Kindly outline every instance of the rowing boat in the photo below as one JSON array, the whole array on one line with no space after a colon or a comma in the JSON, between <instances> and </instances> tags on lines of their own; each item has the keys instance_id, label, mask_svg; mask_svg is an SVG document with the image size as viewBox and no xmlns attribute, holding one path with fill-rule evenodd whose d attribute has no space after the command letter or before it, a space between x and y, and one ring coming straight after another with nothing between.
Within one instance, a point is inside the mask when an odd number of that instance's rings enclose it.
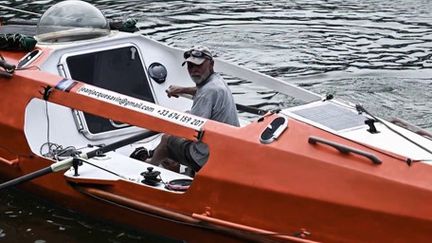
<instances>
[{"instance_id":1,"label":"rowing boat","mask_svg":"<svg viewBox=\"0 0 432 243\"><path fill-rule=\"evenodd\" d=\"M248 81L296 99L296 105L275 110L266 111L238 104L239 112L256 112L256 118L242 121L239 128L188 114L192 100L185 98L169 99L165 92L169 85L189 86L193 84L182 65L183 51L138 34L110 30L106 20L98 9L87 3L76 1L65 1L52 6L40 19L35 38L39 43L31 50L2 50L0 88L2 92L0 103L0 178L6 182L0 185L1 189L14 186L47 199L57 205L102 219L192 242L250 241L255 242L312 242L316 241L333 242L429 242L432 230L432 199L431 134L400 119L387 121L376 116L363 107L328 96L322 96L278 79L217 59L214 69L224 75ZM148 164L146 158L159 142L162 133L206 143L210 151L209 161L194 177ZM82 13L86 13L87 20L75 21ZM11 30L5 25L1 31Z\"/></svg>"}]
</instances>

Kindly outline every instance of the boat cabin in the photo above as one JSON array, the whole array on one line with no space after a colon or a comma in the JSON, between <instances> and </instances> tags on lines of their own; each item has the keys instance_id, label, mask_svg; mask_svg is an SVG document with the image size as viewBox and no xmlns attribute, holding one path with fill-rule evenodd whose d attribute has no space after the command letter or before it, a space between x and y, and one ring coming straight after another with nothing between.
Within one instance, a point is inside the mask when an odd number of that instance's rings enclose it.
<instances>
[{"instance_id":1,"label":"boat cabin","mask_svg":"<svg viewBox=\"0 0 432 243\"><path fill-rule=\"evenodd\" d=\"M66 90L71 83L76 80L129 97L163 106L174 110L183 111L190 109L192 103L190 99L180 98L173 101L166 96L165 90L172 84L187 86L193 85L185 68L181 66L182 60L182 51L168 47L157 42L144 38L139 35L110 30L108 22L100 11L88 3L77 1L65 1L51 7L41 18L38 24L36 35L38 42L37 48L26 55L19 61L18 68L31 68L37 66L42 70L64 77L64 81L57 87ZM62 106L40 99L33 99L26 108L25 132L29 145L35 153L42 156L47 153L48 146L52 143L61 146L85 147L89 144L95 145L109 143L145 130L141 128L74 109ZM153 149L159 142L160 134L134 145L126 146L110 154L111 159L105 159L106 164L115 163L114 171L118 171L124 168L136 173L138 165L138 171L145 172L150 165L143 162L137 163L135 159L126 158L139 148ZM160 168L168 179L186 178L185 176ZM120 167L116 162L119 155L125 161ZM92 172L92 176L103 178L100 173ZM83 165L80 174L86 170ZM42 122L47 127L39 127ZM137 177L143 177L138 172ZM127 161L131 162L128 166Z\"/></svg>"}]
</instances>

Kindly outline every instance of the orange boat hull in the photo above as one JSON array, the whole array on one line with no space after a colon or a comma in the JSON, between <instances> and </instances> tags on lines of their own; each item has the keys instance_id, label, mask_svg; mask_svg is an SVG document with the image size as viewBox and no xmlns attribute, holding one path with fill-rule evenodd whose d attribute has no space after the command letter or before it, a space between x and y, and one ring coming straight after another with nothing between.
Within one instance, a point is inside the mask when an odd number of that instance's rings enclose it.
<instances>
[{"instance_id":1,"label":"orange boat hull","mask_svg":"<svg viewBox=\"0 0 432 243\"><path fill-rule=\"evenodd\" d=\"M241 128L237 128L210 121L205 124L203 140L209 145L211 153L208 163L197 175L188 191L182 194L169 193L140 185L119 180L85 180L65 178L62 172L50 174L22 185L22 189L34 193L59 205L104 219L149 231L197 242L258 241L288 241L305 242L312 241L335 242L429 242L432 235L432 184L430 178L432 171L429 165L419 163L409 166L400 157L350 141L290 118L289 127L281 138L270 144L259 143L259 135L278 114L270 114L263 119ZM43 98L39 91L47 85L54 87L61 77L37 71L28 71L17 72L12 80L0 79L0 89L3 93L0 104L2 121L0 125L0 176L4 179L15 178L48 166L53 163L32 153L27 143L24 131L24 119L25 107L32 98ZM149 129L194 139L195 132L174 124L77 94L75 89L69 93L53 89L48 101ZM312 135L378 155L383 162L380 166L366 158L350 154L342 154L331 147L307 143Z\"/></svg>"}]
</instances>

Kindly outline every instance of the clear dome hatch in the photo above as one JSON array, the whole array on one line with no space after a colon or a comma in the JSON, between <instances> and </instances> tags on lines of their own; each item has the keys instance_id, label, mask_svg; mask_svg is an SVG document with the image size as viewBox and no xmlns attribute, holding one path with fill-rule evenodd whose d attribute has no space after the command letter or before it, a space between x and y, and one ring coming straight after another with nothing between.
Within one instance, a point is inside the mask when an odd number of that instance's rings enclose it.
<instances>
[{"instance_id":1,"label":"clear dome hatch","mask_svg":"<svg viewBox=\"0 0 432 243\"><path fill-rule=\"evenodd\" d=\"M106 35L110 33L109 23L101 11L92 5L86 2L77 0L68 0L56 4L49 8L42 16L39 21L37 28L37 37L39 41L52 42L56 42L73 41L94 38Z\"/></svg>"}]
</instances>

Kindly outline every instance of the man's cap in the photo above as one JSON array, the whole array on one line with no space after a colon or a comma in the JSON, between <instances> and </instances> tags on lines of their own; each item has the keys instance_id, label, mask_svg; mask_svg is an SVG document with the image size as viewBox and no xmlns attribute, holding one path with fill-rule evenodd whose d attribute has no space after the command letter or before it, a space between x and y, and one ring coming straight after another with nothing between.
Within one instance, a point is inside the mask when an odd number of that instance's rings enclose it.
<instances>
[{"instance_id":1,"label":"man's cap","mask_svg":"<svg viewBox=\"0 0 432 243\"><path fill-rule=\"evenodd\" d=\"M184 51L184 56L185 60L182 64L183 67L186 64L184 63L190 62L196 65L200 65L207 59L212 59L213 57L209 48L205 46L196 46L192 48L185 52Z\"/></svg>"}]
</instances>

